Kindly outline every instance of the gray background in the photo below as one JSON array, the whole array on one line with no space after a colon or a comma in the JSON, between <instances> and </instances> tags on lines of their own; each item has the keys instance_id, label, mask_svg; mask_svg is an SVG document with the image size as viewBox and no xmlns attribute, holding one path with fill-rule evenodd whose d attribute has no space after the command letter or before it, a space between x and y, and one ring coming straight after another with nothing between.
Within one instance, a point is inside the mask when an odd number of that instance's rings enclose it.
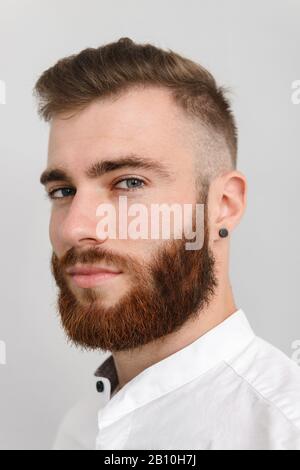
<instances>
[{"instance_id":1,"label":"gray background","mask_svg":"<svg viewBox=\"0 0 300 470\"><path fill-rule=\"evenodd\" d=\"M55 287L49 270L50 246L48 239L48 222L50 207L37 180L46 163L48 126L37 118L32 88L40 73L62 57L77 52L86 47L96 47L124 36L175 50L201 63L213 73L220 84L231 87L233 107L239 124L239 169L247 175L249 187L248 207L245 217L233 235L231 267L231 277L238 307L243 308L256 332L292 356L291 343L300 338L299 297L299 182L300 106L291 103L291 83L300 78L300 4L298 0L271 1L211 0L168 1L114 0L0 0L0 79L5 80L7 88L7 104L0 105L1 237L1 294L0 339L7 342L7 366L0 366L0 449L50 449L59 422L65 411L86 392L94 387L93 371L108 354L84 353L68 345L60 329L55 310Z\"/></svg>"}]
</instances>

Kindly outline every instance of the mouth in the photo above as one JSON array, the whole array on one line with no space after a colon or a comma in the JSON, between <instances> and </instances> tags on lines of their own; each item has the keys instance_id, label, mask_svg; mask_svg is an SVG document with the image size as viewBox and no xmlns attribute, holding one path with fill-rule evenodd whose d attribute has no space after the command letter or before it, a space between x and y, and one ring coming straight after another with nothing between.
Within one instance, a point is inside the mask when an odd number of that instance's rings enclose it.
<instances>
[{"instance_id":1,"label":"mouth","mask_svg":"<svg viewBox=\"0 0 300 470\"><path fill-rule=\"evenodd\" d=\"M89 288L96 287L106 282L113 280L121 274L121 271L117 271L106 267L88 266L79 266L67 269L66 272L76 286L82 288Z\"/></svg>"}]
</instances>

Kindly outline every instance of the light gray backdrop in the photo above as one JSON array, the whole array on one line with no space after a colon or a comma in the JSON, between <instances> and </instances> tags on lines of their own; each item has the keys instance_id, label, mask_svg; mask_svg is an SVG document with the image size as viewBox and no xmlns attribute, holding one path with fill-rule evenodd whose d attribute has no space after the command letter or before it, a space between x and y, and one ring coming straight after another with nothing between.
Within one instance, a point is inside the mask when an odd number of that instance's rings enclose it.
<instances>
[{"instance_id":1,"label":"light gray backdrop","mask_svg":"<svg viewBox=\"0 0 300 470\"><path fill-rule=\"evenodd\" d=\"M299 182L300 106L291 103L292 83L300 78L300 2L296 0L243 0L167 0L161 1L127 0L0 0L0 79L6 82L6 104L0 105L1 237L1 281L0 340L6 341L7 365L0 365L0 449L46 449L51 447L55 432L64 412L95 384L92 372L107 355L83 353L69 346L60 330L55 310L55 287L49 271L50 245L48 238L49 205L38 182L38 178L46 163L48 126L37 118L32 88L40 73L64 56L126 36L135 40L173 49L203 64L214 74L219 83L233 88L232 99L239 126L239 169L247 175L249 184L247 215L233 235L231 277L238 306L243 308L257 333L292 356L292 343L300 338L299 297Z\"/></svg>"}]
</instances>

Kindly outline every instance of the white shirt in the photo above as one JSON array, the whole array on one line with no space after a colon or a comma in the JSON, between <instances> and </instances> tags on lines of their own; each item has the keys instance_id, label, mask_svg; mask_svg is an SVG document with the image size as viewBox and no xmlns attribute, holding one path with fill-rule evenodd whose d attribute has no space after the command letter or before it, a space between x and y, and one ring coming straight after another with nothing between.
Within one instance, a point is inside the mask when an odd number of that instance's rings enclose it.
<instances>
[{"instance_id":1,"label":"white shirt","mask_svg":"<svg viewBox=\"0 0 300 470\"><path fill-rule=\"evenodd\" d=\"M186 347L144 370L119 390L113 355L109 356L95 374L104 385L103 393L96 392L73 408L64 420L57 437L54 449L121 450L171 450L300 450L300 367L278 349L255 335L242 309L238 309L233 315Z\"/></svg>"}]
</instances>

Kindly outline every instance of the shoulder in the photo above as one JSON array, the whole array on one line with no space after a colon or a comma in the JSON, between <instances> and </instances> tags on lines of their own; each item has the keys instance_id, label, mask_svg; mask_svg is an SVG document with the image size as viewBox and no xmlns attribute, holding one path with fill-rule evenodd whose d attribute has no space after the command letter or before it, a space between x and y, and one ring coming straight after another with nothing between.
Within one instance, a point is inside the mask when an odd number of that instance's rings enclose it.
<instances>
[{"instance_id":1,"label":"shoulder","mask_svg":"<svg viewBox=\"0 0 300 470\"><path fill-rule=\"evenodd\" d=\"M300 439L300 367L286 355L276 347L259 337L255 338L239 357L233 359L227 363L233 370L253 391L260 399L271 413L281 419L293 429Z\"/></svg>"}]
</instances>

